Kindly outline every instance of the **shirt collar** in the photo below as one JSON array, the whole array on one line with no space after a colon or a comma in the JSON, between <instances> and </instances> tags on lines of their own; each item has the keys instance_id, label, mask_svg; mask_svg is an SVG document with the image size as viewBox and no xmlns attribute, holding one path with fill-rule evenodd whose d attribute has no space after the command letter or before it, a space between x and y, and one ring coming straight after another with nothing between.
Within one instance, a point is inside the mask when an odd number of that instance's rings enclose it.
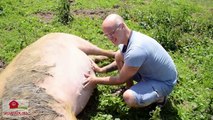
<instances>
[{"instance_id":1,"label":"shirt collar","mask_svg":"<svg viewBox=\"0 0 213 120\"><path fill-rule=\"evenodd\" d=\"M128 45L124 45L122 49L122 53L125 53L129 44L130 38L131 40L132 32L131 30L130 35L128 39L127 44Z\"/></svg>"}]
</instances>

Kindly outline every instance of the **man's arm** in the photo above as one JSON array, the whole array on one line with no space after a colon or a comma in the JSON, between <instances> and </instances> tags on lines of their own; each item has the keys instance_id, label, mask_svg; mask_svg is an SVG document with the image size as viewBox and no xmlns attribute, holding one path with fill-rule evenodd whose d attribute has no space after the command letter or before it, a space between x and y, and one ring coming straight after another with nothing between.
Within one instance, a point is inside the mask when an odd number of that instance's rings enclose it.
<instances>
[{"instance_id":1,"label":"man's arm","mask_svg":"<svg viewBox=\"0 0 213 120\"><path fill-rule=\"evenodd\" d=\"M132 67L124 65L121 70L119 74L117 75L119 76L113 76L103 77L99 77L91 76L87 74L85 74L86 79L87 78L85 82L84 81L84 86L87 86L87 84L100 84L111 85L115 85L122 84L126 82L132 78L132 76L136 74L139 68L137 67Z\"/></svg>"}]
</instances>

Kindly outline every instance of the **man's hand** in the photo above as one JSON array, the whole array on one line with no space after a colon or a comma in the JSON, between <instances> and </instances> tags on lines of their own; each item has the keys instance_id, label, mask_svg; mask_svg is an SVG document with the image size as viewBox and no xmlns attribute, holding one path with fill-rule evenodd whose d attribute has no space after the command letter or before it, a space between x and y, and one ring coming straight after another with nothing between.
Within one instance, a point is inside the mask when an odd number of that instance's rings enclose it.
<instances>
[{"instance_id":1,"label":"man's hand","mask_svg":"<svg viewBox=\"0 0 213 120\"><path fill-rule=\"evenodd\" d=\"M91 75L90 72L85 74L84 73L85 78L86 78L84 82L83 83L83 88L87 88L85 87L90 86L96 85L95 80L96 76L95 75Z\"/></svg>"},{"instance_id":2,"label":"man's hand","mask_svg":"<svg viewBox=\"0 0 213 120\"><path fill-rule=\"evenodd\" d=\"M98 73L102 72L102 70L91 58L90 60L92 67L92 69L96 72L100 72Z\"/></svg>"}]
</instances>

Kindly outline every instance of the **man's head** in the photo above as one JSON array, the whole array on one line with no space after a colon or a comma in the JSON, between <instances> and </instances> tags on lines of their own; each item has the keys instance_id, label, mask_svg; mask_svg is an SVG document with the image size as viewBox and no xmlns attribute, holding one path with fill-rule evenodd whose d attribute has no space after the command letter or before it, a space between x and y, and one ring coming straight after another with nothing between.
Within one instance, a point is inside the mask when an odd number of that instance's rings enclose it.
<instances>
[{"instance_id":1,"label":"man's head","mask_svg":"<svg viewBox=\"0 0 213 120\"><path fill-rule=\"evenodd\" d=\"M118 45L123 43L123 41L121 40L126 39L123 37L126 37L125 32L126 34L126 30L128 30L128 27L126 26L122 17L116 14L112 14L108 15L105 19L102 24L102 29L105 35L106 36L114 43L112 44Z\"/></svg>"}]
</instances>

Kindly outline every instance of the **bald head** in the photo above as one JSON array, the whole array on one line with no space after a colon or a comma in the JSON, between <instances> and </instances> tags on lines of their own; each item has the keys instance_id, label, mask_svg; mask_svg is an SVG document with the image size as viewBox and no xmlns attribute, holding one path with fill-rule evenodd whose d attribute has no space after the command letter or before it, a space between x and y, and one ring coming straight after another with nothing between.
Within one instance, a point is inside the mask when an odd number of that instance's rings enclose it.
<instances>
[{"instance_id":1,"label":"bald head","mask_svg":"<svg viewBox=\"0 0 213 120\"><path fill-rule=\"evenodd\" d=\"M111 14L109 15L105 18L105 19L102 24L102 28L104 35L108 37L108 39L110 39L113 43L115 45L123 44L127 44L128 39L131 32L131 31L125 23L122 17L116 14Z\"/></svg>"},{"instance_id":2,"label":"bald head","mask_svg":"<svg viewBox=\"0 0 213 120\"><path fill-rule=\"evenodd\" d=\"M102 24L102 27L108 27L113 28L117 26L122 23L124 23L124 21L122 17L116 14L111 14L109 15L105 18L105 19Z\"/></svg>"}]
</instances>

